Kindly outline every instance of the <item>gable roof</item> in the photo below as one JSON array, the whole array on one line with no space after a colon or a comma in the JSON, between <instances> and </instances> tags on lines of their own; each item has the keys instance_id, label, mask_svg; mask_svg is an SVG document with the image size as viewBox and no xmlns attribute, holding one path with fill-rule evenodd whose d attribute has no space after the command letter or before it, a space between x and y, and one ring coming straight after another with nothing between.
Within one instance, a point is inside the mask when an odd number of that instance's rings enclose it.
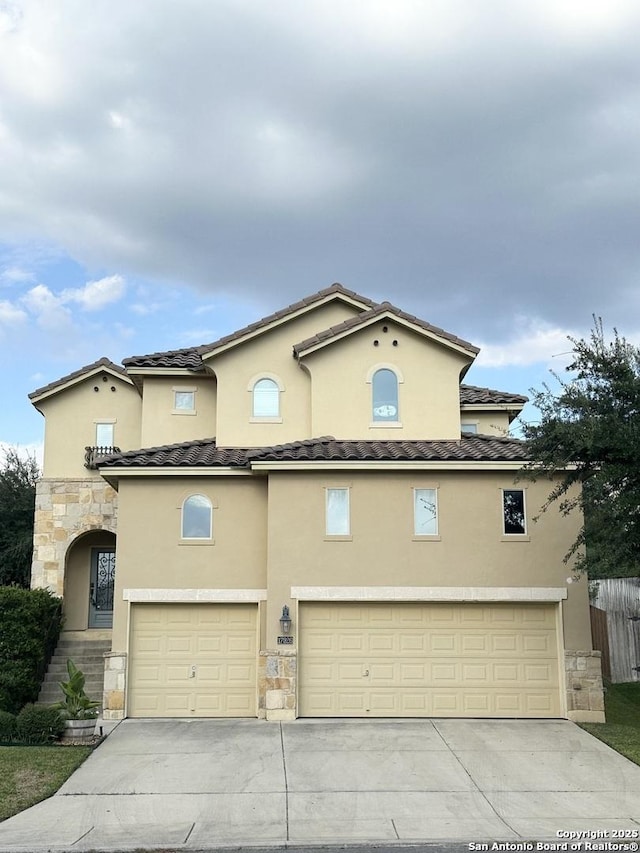
<instances>
[{"instance_id":1,"label":"gable roof","mask_svg":"<svg viewBox=\"0 0 640 853\"><path fill-rule=\"evenodd\" d=\"M328 436L268 447L248 448L218 447L214 438L142 449L111 455L100 460L99 469L159 469L228 467L249 469L254 464L264 462L500 462L523 462L527 459L525 443L515 438L468 434L457 440L405 441L373 441L339 440Z\"/></svg>"},{"instance_id":2,"label":"gable roof","mask_svg":"<svg viewBox=\"0 0 640 853\"><path fill-rule=\"evenodd\" d=\"M378 304L350 290L338 283L334 284L223 337L211 343L195 347L130 357L123 360L123 364L128 368L162 367L167 368L185 368L193 370L204 369L203 358L229 346L234 345L249 337L265 332L272 325L286 320L335 295L364 309L370 309Z\"/></svg>"},{"instance_id":3,"label":"gable roof","mask_svg":"<svg viewBox=\"0 0 640 853\"><path fill-rule=\"evenodd\" d=\"M101 372L105 372L110 373L125 381L129 384L133 384L124 368L116 364L106 357L102 357L96 361L33 391L28 396L30 400L34 403L52 394Z\"/></svg>"},{"instance_id":4,"label":"gable roof","mask_svg":"<svg viewBox=\"0 0 640 853\"><path fill-rule=\"evenodd\" d=\"M336 340L340 339L385 317L407 324L422 332L426 332L429 337L438 339L443 343L464 351L471 356L476 356L480 349L472 344L450 333L400 309L390 303L385 301L362 313L330 328L320 332L293 346L294 355L299 358L305 353L309 354Z\"/></svg>"}]
</instances>

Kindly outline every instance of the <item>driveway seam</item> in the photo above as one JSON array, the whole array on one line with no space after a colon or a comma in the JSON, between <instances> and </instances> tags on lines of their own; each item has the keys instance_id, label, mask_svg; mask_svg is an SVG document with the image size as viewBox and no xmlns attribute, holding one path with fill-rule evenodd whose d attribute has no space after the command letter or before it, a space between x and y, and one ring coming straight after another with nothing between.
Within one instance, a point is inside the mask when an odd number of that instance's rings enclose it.
<instances>
[{"instance_id":1,"label":"driveway seam","mask_svg":"<svg viewBox=\"0 0 640 853\"><path fill-rule=\"evenodd\" d=\"M497 818L505 825L507 829L514 833L517 837L522 837L497 811L492 803L477 783L454 750L450 746L442 733L439 729L435 721L431 720L432 724L435 730L442 741L463 770L479 794L481 795Z\"/></svg>"},{"instance_id":2,"label":"driveway seam","mask_svg":"<svg viewBox=\"0 0 640 853\"><path fill-rule=\"evenodd\" d=\"M287 773L285 752L283 731L282 722L279 723L282 754L283 767L285 790L285 811L286 833L286 841L290 842L289 823L289 797Z\"/></svg>"}]
</instances>

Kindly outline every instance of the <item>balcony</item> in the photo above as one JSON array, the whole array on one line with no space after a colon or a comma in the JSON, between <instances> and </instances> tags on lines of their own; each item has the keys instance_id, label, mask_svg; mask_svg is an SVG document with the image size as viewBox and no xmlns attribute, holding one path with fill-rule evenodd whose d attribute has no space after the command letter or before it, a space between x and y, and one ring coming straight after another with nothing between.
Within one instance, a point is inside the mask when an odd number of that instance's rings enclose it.
<instances>
[{"instance_id":1,"label":"balcony","mask_svg":"<svg viewBox=\"0 0 640 853\"><path fill-rule=\"evenodd\" d=\"M85 459L84 464L87 469L93 470L97 469L99 462L105 457L113 454L117 454L121 452L120 447L98 446L87 446L85 449Z\"/></svg>"}]
</instances>

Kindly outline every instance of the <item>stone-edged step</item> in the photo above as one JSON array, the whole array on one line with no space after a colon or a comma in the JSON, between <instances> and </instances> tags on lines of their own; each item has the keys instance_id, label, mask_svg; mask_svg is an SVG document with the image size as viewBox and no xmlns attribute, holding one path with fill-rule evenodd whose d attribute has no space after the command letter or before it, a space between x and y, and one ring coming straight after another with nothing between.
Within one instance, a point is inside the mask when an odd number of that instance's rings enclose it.
<instances>
[{"instance_id":1,"label":"stone-edged step","mask_svg":"<svg viewBox=\"0 0 640 853\"><path fill-rule=\"evenodd\" d=\"M39 694L38 703L49 704L62 700L63 695L58 682L68 680L67 661L70 658L85 676L85 691L90 698L101 703L103 696L104 666L104 653L111 651L111 640L104 637L93 639L82 637L67 638L63 635L60 639L52 657Z\"/></svg>"}]
</instances>

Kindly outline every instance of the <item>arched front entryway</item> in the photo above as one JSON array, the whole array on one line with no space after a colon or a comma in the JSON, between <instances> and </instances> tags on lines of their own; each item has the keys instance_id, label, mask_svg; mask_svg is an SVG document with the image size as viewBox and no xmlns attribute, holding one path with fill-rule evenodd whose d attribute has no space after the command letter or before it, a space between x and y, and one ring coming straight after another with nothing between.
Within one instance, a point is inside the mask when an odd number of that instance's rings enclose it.
<instances>
[{"instance_id":1,"label":"arched front entryway","mask_svg":"<svg viewBox=\"0 0 640 853\"><path fill-rule=\"evenodd\" d=\"M95 530L83 534L74 541L67 552L65 570L64 615L64 629L68 631L91 629L110 629L112 625L114 584L115 580L115 555L116 535L106 530Z\"/></svg>"}]
</instances>

